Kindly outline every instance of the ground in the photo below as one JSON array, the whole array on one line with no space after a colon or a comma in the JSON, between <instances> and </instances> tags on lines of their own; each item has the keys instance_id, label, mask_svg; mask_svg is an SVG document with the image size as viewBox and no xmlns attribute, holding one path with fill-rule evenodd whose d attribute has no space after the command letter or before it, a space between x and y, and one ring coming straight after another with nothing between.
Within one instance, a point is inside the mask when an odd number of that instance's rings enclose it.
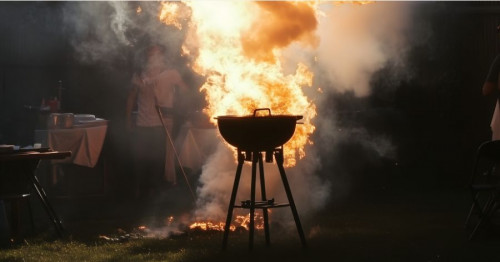
<instances>
[{"instance_id":1,"label":"ground","mask_svg":"<svg viewBox=\"0 0 500 262\"><path fill-rule=\"evenodd\" d=\"M271 246L265 246L262 232L257 232L253 251L248 251L248 232L231 232L226 252L221 252L222 232L187 231L167 238L106 240L98 236L123 237L142 224L154 225L156 220L160 225L167 215L183 215L190 203L171 202L167 201L147 204L133 201L119 201L115 199L91 198L69 199L53 199L55 207L65 219L64 223L70 236L61 240L56 239L49 224L39 229L36 236L28 236L24 242L5 247L0 250L0 259L18 261L67 261L61 250L69 253L68 257L85 258L94 261L251 261L259 260L270 261L497 261L500 257L498 249L500 235L494 225L486 228L472 241L468 240L468 231L463 225L470 205L470 196L465 188L405 192L387 191L348 197L340 201L333 201L315 215L302 219L308 247L303 249L295 229L271 225ZM105 258L91 255L94 251L108 254ZM42 221L44 215L41 211L35 217ZM150 208L164 205L163 209Z\"/></svg>"}]
</instances>

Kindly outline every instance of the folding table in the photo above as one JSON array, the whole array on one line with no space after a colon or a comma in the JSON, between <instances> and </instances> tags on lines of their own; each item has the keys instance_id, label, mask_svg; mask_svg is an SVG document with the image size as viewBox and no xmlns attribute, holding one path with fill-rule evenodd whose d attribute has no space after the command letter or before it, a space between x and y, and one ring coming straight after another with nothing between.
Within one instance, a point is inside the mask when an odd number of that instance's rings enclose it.
<instances>
[{"instance_id":1,"label":"folding table","mask_svg":"<svg viewBox=\"0 0 500 262\"><path fill-rule=\"evenodd\" d=\"M12 150L0 153L0 180L7 186L19 184L19 181L29 184L25 186L32 186L36 194L41 201L43 207L54 226L59 236L62 236L65 230L61 222L53 208L47 196L36 175L37 168L41 160L48 159L63 159L71 156L71 151L54 151L49 148L42 148L38 149L26 149ZM23 187L19 187L20 191ZM10 179L4 179L8 177Z\"/></svg>"}]
</instances>

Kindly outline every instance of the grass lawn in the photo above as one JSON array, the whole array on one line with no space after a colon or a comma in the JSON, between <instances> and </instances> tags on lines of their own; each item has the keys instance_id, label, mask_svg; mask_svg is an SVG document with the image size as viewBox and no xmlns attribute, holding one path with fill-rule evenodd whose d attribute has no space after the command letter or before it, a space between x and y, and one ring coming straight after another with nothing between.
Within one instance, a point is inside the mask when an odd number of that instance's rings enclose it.
<instances>
[{"instance_id":1,"label":"grass lawn","mask_svg":"<svg viewBox=\"0 0 500 262\"><path fill-rule=\"evenodd\" d=\"M113 241L98 237L103 234L119 236L114 225L119 224L118 219L110 220L86 219L66 223L68 230L72 233L70 237L62 239L55 239L50 229L33 237L29 237L17 244L0 248L0 261L500 261L500 235L494 227L484 231L475 241L468 241L464 223L469 204L466 192L418 192L409 194L378 196L374 198L363 198L347 200L337 204L333 203L311 217L304 218L303 223L308 245L307 249L302 248L297 234L294 228L279 228L271 226L271 246L265 246L263 231L256 231L254 250L248 251L248 232L230 232L227 251L221 251L222 232L210 231L189 230L184 233L165 238L126 238Z\"/></svg>"}]
</instances>

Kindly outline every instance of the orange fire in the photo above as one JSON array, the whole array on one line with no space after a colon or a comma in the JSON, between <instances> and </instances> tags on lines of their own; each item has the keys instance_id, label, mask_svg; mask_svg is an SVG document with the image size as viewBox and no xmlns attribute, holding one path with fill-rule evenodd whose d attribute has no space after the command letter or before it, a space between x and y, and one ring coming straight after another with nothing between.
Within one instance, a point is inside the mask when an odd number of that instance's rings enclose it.
<instances>
[{"instance_id":1,"label":"orange fire","mask_svg":"<svg viewBox=\"0 0 500 262\"><path fill-rule=\"evenodd\" d=\"M162 2L161 5L162 6L158 19L167 25L172 25L179 29L180 30L182 30L182 25L179 20L180 20L181 13L179 11L180 6L175 2Z\"/></svg>"},{"instance_id":2,"label":"orange fire","mask_svg":"<svg viewBox=\"0 0 500 262\"><path fill-rule=\"evenodd\" d=\"M305 146L312 143L310 137L315 130L313 120L317 114L315 104L304 94L304 88L312 88L314 74L305 63L298 63L290 70L284 55L285 49L294 43L306 47L315 47L319 41L315 34L318 24L318 16L323 15L317 7L321 1L197 1L187 2L162 2L158 18L162 22L182 30L188 30L187 36L182 48L182 55L193 57L192 69L207 79L199 90L204 93L207 105L203 112L209 116L211 122L216 124L214 117L222 115L251 115L256 108L270 108L273 114L303 115L302 123L297 125L294 136L284 145L285 167L295 166L298 160L306 156ZM190 229L199 228L206 230L224 230L224 222L195 222L190 225ZM237 216L233 223L248 229L249 215ZM347 3L363 5L374 1L332 1L334 5ZM262 217L256 216L256 229L263 229ZM230 230L235 231L237 226L231 225ZM186 24L189 28L183 28L181 24ZM184 19L190 23L180 23ZM315 88L321 93L321 88Z\"/></svg>"},{"instance_id":3,"label":"orange fire","mask_svg":"<svg viewBox=\"0 0 500 262\"><path fill-rule=\"evenodd\" d=\"M348 3L360 5L363 5L375 3L375 1L335 1L334 3L337 5L345 4Z\"/></svg>"},{"instance_id":4,"label":"orange fire","mask_svg":"<svg viewBox=\"0 0 500 262\"><path fill-rule=\"evenodd\" d=\"M191 229L200 228L198 229L207 230L223 231L225 223L221 222L194 222L188 227ZM231 231L234 231L236 227L233 225L231 225L230 228Z\"/></svg>"},{"instance_id":5,"label":"orange fire","mask_svg":"<svg viewBox=\"0 0 500 262\"><path fill-rule=\"evenodd\" d=\"M318 42L313 33L317 25L316 15L313 2L269 2L223 1L219 2L193 1L185 4L191 8L191 23L190 32L183 48L184 53L197 54L193 67L196 72L206 77L206 81L201 88L205 95L207 106L204 111L215 124L214 116L223 115L249 115L257 108L270 108L273 114L284 114L303 115L303 124L297 126L295 134L285 146L285 166L295 166L296 160L305 157L304 147L311 142L309 138L315 128L311 121L316 116L316 107L305 95L302 88L312 86L313 73L303 64L297 64L293 73L284 74L282 50L294 42L312 46Z\"/></svg>"},{"instance_id":6,"label":"orange fire","mask_svg":"<svg viewBox=\"0 0 500 262\"><path fill-rule=\"evenodd\" d=\"M208 230L223 231L225 224L224 222L193 222L188 228L193 229L198 228L204 230ZM249 230L250 215L249 213L246 215L237 215L233 222L236 226L232 224L230 227L230 231L235 231L239 227L246 228L244 229ZM255 229L260 230L264 229L264 221L263 217L260 213L256 212L254 217L254 221ZM268 210L269 214L272 210Z\"/></svg>"},{"instance_id":7,"label":"orange fire","mask_svg":"<svg viewBox=\"0 0 500 262\"><path fill-rule=\"evenodd\" d=\"M195 57L193 70L205 77L206 81L200 89L205 95L207 105L203 112L216 124L215 116L224 115L251 115L256 108L270 108L274 114L282 114L303 115L302 124L297 126L295 134L285 146L284 154L286 167L295 166L297 160L306 156L305 146L312 143L309 137L316 130L312 122L316 114L316 105L303 93L303 88L313 86L313 74L305 64L299 63L295 65L295 72L284 73L283 50L295 42L307 46L315 47L319 41L315 35L315 31L318 25L318 16L323 15L317 8L322 1L188 1L186 2L163 2L159 17L165 24L174 26L181 30L183 25L178 21L190 19L188 36L182 48L182 54ZM347 3L363 5L372 3L375 1L333 1L332 4L343 4Z\"/></svg>"}]
</instances>

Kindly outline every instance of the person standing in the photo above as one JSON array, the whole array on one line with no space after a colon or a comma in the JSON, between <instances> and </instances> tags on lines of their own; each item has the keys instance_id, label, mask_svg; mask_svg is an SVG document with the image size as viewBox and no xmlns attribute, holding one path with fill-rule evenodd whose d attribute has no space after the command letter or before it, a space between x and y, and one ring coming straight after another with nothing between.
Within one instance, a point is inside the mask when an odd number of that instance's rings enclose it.
<instances>
[{"instance_id":1,"label":"person standing","mask_svg":"<svg viewBox=\"0 0 500 262\"><path fill-rule=\"evenodd\" d=\"M135 135L132 144L134 159L135 193L136 198L148 197L158 192L161 185L176 185L176 179L173 148L168 138L157 110L157 106L163 108L163 120L169 133L172 135L175 98L178 92L183 93L188 89L179 72L166 63L164 46L154 45L148 48L145 64L132 77L132 87L128 95L126 112L127 126ZM137 115L135 120L131 117L135 106L137 110Z\"/></svg>"},{"instance_id":2,"label":"person standing","mask_svg":"<svg viewBox=\"0 0 500 262\"><path fill-rule=\"evenodd\" d=\"M482 94L486 96L493 95L497 96L496 103L493 115L490 125L492 133L492 140L500 140L500 107L499 103L500 93L499 95L500 89L499 83L500 63L500 54L497 54L495 58L490 66L486 79L482 87ZM500 26L497 27L497 32L500 32Z\"/></svg>"}]
</instances>

